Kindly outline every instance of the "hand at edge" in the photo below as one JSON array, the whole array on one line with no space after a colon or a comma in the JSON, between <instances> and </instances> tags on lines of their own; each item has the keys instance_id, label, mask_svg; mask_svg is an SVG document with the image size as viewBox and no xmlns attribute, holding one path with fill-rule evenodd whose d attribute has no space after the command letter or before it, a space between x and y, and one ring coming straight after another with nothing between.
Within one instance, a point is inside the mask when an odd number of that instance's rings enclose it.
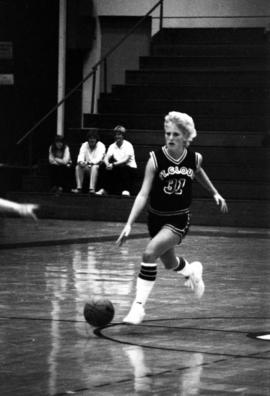
<instances>
[{"instance_id":1,"label":"hand at edge","mask_svg":"<svg viewBox=\"0 0 270 396\"><path fill-rule=\"evenodd\" d=\"M129 235L131 231L131 227L130 225L126 225L122 231L119 237L116 242L117 245L120 246L125 242Z\"/></svg>"}]
</instances>

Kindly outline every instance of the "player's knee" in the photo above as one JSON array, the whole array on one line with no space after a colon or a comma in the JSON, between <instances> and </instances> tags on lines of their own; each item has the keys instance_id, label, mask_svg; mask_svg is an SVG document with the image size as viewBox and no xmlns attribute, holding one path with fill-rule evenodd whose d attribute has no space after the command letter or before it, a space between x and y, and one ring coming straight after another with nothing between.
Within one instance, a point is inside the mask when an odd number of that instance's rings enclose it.
<instances>
[{"instance_id":1,"label":"player's knee","mask_svg":"<svg viewBox=\"0 0 270 396\"><path fill-rule=\"evenodd\" d=\"M147 248L143 254L142 258L143 262L148 263L153 263L156 259L157 258L155 253L153 249Z\"/></svg>"}]
</instances>

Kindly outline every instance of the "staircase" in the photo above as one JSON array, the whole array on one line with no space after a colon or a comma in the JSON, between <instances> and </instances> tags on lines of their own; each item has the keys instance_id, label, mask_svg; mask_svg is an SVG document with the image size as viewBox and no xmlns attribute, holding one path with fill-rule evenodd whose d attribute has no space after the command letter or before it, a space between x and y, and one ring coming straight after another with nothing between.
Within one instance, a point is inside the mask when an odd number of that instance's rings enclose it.
<instances>
[{"instance_id":1,"label":"staircase","mask_svg":"<svg viewBox=\"0 0 270 396\"><path fill-rule=\"evenodd\" d=\"M198 135L191 148L203 154L204 159L203 166L217 188L228 200L230 212L227 216L220 215L211 198L196 182L194 186L193 223L203 225L218 225L244 227L269 227L270 174L269 169L269 144L267 148L267 133L270 129L270 115L268 111L270 100L270 83L269 40L263 28L225 28L213 29L200 28L196 29L164 29L155 35L152 40L150 56L140 58L140 70L126 70L125 85L113 85L111 93L101 94L98 104L98 115L84 114L84 128L98 127L100 131L101 138L107 145L113 141L112 128L118 124L124 125L128 131L127 139L134 144L140 175L136 188L136 192L141 182L149 151L163 144L163 118L169 111L174 110L188 113L194 119ZM91 202L96 206L106 205L100 220L110 220L108 205L117 206L111 197L106 198L95 197ZM120 201L121 209L116 220L124 221L133 199ZM85 131L71 130L68 139L77 147Z\"/></svg>"},{"instance_id":2,"label":"staircase","mask_svg":"<svg viewBox=\"0 0 270 396\"><path fill-rule=\"evenodd\" d=\"M228 225L245 225L268 226L267 209L270 192L269 182L270 174L267 170L269 165L269 148L263 146L264 137L270 128L270 116L267 110L270 103L270 82L269 43L263 29L254 28L250 29L242 28L236 29L222 28L220 29L164 29L153 37L150 56L140 58L140 69L126 71L126 84L122 86L112 86L112 93L101 95L98 106L99 115L85 115L85 127L111 128L117 124L124 124L130 132L128 137L135 145L137 159L142 169L148 157L148 152L163 143L163 118L170 110L176 110L190 114L194 119L198 132L198 137L192 145L193 149L203 154L205 169L221 193L228 199L232 213L221 221ZM194 190L195 202L203 201L202 206L209 203L207 193L196 182ZM207 223L208 212L204 210L204 216L200 215L201 221ZM241 219L237 218L241 211L244 215Z\"/></svg>"}]
</instances>

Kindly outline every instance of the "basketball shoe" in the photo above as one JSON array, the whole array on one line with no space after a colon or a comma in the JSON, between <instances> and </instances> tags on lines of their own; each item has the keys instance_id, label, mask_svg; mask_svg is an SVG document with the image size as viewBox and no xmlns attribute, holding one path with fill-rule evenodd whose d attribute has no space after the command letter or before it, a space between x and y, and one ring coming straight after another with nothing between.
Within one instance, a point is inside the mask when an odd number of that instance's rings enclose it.
<instances>
[{"instance_id":1,"label":"basketball shoe","mask_svg":"<svg viewBox=\"0 0 270 396\"><path fill-rule=\"evenodd\" d=\"M145 314L145 312L142 304L135 301L134 301L129 312L125 318L123 320L124 323L127 323L136 325L142 322L144 318Z\"/></svg>"},{"instance_id":2,"label":"basketball shoe","mask_svg":"<svg viewBox=\"0 0 270 396\"><path fill-rule=\"evenodd\" d=\"M204 282L202 278L203 268L201 262L196 261L191 263L190 262L190 267L191 273L186 279L185 286L189 288L194 291L195 296L200 299L203 296L205 288Z\"/></svg>"}]
</instances>

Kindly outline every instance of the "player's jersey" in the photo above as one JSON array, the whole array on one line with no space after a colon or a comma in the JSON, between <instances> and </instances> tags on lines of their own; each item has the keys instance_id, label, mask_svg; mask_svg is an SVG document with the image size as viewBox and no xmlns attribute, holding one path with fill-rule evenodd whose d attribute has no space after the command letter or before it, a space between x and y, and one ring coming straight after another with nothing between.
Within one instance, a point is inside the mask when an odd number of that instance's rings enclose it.
<instances>
[{"instance_id":1,"label":"player's jersey","mask_svg":"<svg viewBox=\"0 0 270 396\"><path fill-rule=\"evenodd\" d=\"M183 213L188 213L192 198L192 185L195 173L200 165L200 155L186 148L181 156L181 157L177 160L170 156L165 145L160 150L149 152L152 158L156 169L156 173L150 195L150 202L149 211L156 214L163 215L175 215Z\"/></svg>"}]
</instances>

